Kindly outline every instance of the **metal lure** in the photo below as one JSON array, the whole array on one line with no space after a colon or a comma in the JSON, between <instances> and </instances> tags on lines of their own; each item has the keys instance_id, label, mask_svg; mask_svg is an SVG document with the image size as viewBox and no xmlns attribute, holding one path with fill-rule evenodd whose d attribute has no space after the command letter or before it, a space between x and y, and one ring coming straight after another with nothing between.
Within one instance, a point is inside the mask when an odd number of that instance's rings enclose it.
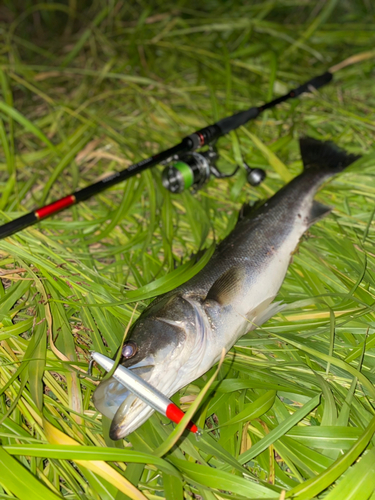
<instances>
[{"instance_id":1,"label":"metal lure","mask_svg":"<svg viewBox=\"0 0 375 500\"><path fill-rule=\"evenodd\" d=\"M128 389L146 404L175 423L179 423L186 414L169 399L156 389L146 382L141 378L120 364L113 374L113 378L119 382ZM97 352L93 352L91 355L92 359L108 372L113 368L115 361ZM199 432L197 426L190 421L187 427L191 432L195 433Z\"/></svg>"}]
</instances>

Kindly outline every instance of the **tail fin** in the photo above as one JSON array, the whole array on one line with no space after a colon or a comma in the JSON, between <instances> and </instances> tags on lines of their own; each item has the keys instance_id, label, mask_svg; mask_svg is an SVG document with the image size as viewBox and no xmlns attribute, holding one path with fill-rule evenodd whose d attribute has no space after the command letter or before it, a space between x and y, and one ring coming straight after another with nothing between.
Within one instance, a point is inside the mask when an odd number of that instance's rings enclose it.
<instances>
[{"instance_id":1,"label":"tail fin","mask_svg":"<svg viewBox=\"0 0 375 500\"><path fill-rule=\"evenodd\" d=\"M305 170L309 169L316 170L323 170L328 175L333 175L342 171L360 157L356 155L347 153L346 151L340 148L335 144L329 141L323 142L310 137L304 137L299 140L301 155Z\"/></svg>"}]
</instances>

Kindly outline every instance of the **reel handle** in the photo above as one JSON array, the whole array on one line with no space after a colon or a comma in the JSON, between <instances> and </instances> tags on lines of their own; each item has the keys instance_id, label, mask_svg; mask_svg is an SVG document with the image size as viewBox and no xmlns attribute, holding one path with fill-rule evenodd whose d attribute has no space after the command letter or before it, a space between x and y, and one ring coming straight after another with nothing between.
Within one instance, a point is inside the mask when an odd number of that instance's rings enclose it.
<instances>
[{"instance_id":1,"label":"reel handle","mask_svg":"<svg viewBox=\"0 0 375 500\"><path fill-rule=\"evenodd\" d=\"M254 187L258 186L263 182L266 177L266 171L260 168L252 168L245 162L244 161L244 165L247 172L247 180L250 185Z\"/></svg>"}]
</instances>

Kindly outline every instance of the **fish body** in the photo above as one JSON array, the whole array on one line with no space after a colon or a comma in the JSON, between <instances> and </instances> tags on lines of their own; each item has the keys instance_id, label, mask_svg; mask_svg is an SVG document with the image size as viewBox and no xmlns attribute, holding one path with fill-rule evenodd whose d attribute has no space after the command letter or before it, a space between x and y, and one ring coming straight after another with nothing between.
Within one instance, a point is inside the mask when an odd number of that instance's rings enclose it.
<instances>
[{"instance_id":1,"label":"fish body","mask_svg":"<svg viewBox=\"0 0 375 500\"><path fill-rule=\"evenodd\" d=\"M328 142L322 142L307 137L299 141L304 168L303 172L258 208L240 218L234 230L218 246L211 260L198 274L181 286L157 299L148 306L131 328L129 339L125 345L121 365L131 369L168 397L206 372L219 360L223 347L228 351L241 336L265 322L278 310L279 304L273 302L285 276L291 257L303 233L315 222L328 213L331 209L313 200L314 195L323 182L343 169L357 159ZM112 419L110 434L112 439L120 439L134 430L152 414L153 410L127 391L114 379L110 378L99 385L94 394L94 404L100 412Z\"/></svg>"}]
</instances>

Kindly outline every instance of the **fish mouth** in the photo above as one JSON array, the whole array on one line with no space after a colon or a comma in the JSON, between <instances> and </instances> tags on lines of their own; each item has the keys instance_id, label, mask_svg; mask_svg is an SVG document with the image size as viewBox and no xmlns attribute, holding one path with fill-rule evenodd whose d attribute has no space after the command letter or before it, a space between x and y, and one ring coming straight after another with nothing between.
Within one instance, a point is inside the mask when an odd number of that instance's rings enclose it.
<instances>
[{"instance_id":1,"label":"fish mouth","mask_svg":"<svg viewBox=\"0 0 375 500\"><path fill-rule=\"evenodd\" d=\"M112 440L118 440L126 436L135 430L151 416L154 411L151 407L142 401L117 380L112 377L101 382L93 394L93 401L97 410L107 417L112 420L109 435ZM160 390L168 396L173 394L174 376L165 378L165 370L146 359L128 368L135 374L139 376L144 380Z\"/></svg>"},{"instance_id":2,"label":"fish mouth","mask_svg":"<svg viewBox=\"0 0 375 500\"><path fill-rule=\"evenodd\" d=\"M109 433L109 437L113 440L118 440L125 437L134 431L146 421L154 412L152 408L142 401L135 395L131 393L129 393L118 409L111 423Z\"/></svg>"},{"instance_id":3,"label":"fish mouth","mask_svg":"<svg viewBox=\"0 0 375 500\"><path fill-rule=\"evenodd\" d=\"M106 380L102 380L96 389L93 394L93 401L95 406L102 414L111 419L113 419L118 409L131 393L124 385L117 381L114 377L111 377ZM150 363L150 360L144 360L129 368L132 372L147 381L150 379L154 364Z\"/></svg>"}]
</instances>

